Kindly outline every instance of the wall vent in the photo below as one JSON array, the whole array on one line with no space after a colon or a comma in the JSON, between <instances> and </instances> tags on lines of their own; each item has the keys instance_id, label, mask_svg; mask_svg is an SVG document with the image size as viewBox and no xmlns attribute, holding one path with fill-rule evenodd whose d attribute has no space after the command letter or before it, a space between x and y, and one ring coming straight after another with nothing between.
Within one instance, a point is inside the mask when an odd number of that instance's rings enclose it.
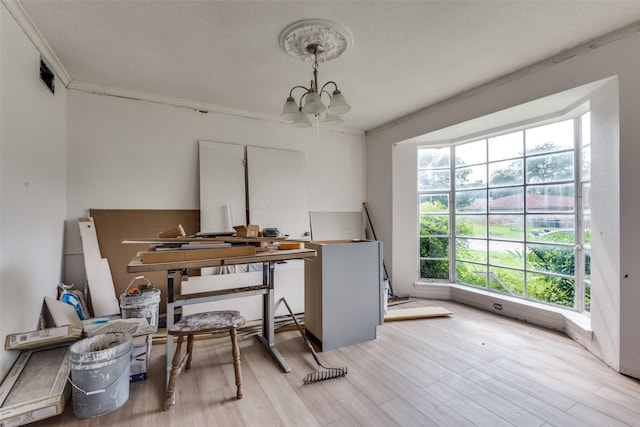
<instances>
[{"instance_id":1,"label":"wall vent","mask_svg":"<svg viewBox=\"0 0 640 427\"><path fill-rule=\"evenodd\" d=\"M53 95L55 92L55 76L54 74L43 60L41 57L40 62L40 79L42 82L50 91Z\"/></svg>"}]
</instances>

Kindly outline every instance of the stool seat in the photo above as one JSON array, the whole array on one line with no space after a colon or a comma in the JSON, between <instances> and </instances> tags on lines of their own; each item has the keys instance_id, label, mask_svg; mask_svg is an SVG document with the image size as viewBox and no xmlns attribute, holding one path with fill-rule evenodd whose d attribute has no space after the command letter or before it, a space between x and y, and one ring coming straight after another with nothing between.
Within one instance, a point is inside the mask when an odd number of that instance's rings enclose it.
<instances>
[{"instance_id":1,"label":"stool seat","mask_svg":"<svg viewBox=\"0 0 640 427\"><path fill-rule=\"evenodd\" d=\"M168 410L173 399L175 385L178 376L183 370L189 370L191 366L194 334L206 334L229 329L231 339L236 385L236 396L238 400L242 398L240 351L237 340L237 328L245 325L245 320L238 311L230 310L212 311L184 316L166 331L169 335L177 337L177 344L172 361L172 366L165 397L164 410ZM182 344L186 335L187 339L187 347L186 354L182 358L181 353Z\"/></svg>"},{"instance_id":2,"label":"stool seat","mask_svg":"<svg viewBox=\"0 0 640 427\"><path fill-rule=\"evenodd\" d=\"M213 332L223 329L227 329L233 326L240 327L244 325L245 319L240 315L239 311L227 310L229 311L216 311L199 313L183 316L181 320L175 323L168 331L169 334L174 336Z\"/></svg>"}]
</instances>

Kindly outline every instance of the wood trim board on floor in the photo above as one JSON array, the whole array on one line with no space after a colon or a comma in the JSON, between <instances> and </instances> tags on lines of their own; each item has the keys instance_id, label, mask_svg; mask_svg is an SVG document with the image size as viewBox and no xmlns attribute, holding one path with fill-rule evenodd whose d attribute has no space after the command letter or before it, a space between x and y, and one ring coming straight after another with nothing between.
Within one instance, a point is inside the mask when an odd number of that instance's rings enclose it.
<instances>
[{"instance_id":1,"label":"wood trim board on floor","mask_svg":"<svg viewBox=\"0 0 640 427\"><path fill-rule=\"evenodd\" d=\"M436 317L448 316L453 314L452 312L440 307L426 306L428 307L415 307L409 308L388 310L384 317L385 322L393 321L408 320Z\"/></svg>"}]
</instances>

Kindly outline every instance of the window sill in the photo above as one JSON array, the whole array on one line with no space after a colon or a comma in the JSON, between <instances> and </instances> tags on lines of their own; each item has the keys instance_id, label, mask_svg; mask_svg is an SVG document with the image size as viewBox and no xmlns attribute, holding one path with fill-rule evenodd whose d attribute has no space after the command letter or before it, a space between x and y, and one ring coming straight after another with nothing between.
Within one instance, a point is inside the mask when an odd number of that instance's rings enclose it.
<instances>
[{"instance_id":1,"label":"window sill","mask_svg":"<svg viewBox=\"0 0 640 427\"><path fill-rule=\"evenodd\" d=\"M419 281L414 284L416 296L425 298L440 299L448 299L508 317L513 318L550 329L562 332L583 345L587 345L593 339L593 331L591 327L591 319L588 313L578 313L574 311L521 299L453 283Z\"/></svg>"}]
</instances>

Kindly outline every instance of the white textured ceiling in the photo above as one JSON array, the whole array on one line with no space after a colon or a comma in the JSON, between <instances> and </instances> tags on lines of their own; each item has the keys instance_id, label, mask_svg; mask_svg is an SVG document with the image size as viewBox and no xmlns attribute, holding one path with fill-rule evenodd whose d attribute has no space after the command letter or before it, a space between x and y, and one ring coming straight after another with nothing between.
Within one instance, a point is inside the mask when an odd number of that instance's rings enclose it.
<instances>
[{"instance_id":1,"label":"white textured ceiling","mask_svg":"<svg viewBox=\"0 0 640 427\"><path fill-rule=\"evenodd\" d=\"M279 36L282 30L295 21L315 18L336 21L350 32L354 44L341 58L320 65L319 81L335 80L353 109L345 117L344 128L366 131L597 37L640 20L640 1L336 1L114 1L20 0L21 5L74 82L90 83L203 103L277 118L291 87L300 84L308 85L311 75L310 63L295 60L279 47Z\"/></svg>"}]
</instances>

